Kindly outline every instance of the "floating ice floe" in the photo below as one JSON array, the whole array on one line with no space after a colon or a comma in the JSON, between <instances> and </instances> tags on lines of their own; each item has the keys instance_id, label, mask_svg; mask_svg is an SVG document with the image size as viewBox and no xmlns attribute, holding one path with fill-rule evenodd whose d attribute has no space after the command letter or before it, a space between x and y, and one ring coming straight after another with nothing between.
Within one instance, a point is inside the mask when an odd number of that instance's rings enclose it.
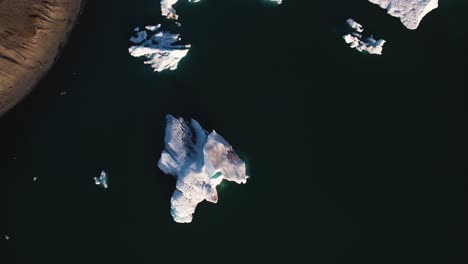
<instances>
[{"instance_id":1,"label":"floating ice floe","mask_svg":"<svg viewBox=\"0 0 468 264\"><path fill-rule=\"evenodd\" d=\"M179 35L170 33L170 32L160 30L161 25L159 24L155 26L147 26L143 29L135 28L136 36L130 38L130 41L137 45L129 47L129 54L134 57L145 57L146 59L144 63L150 65L154 70L159 72L168 69L173 70L177 69L178 64L182 58L186 56L190 48L190 45L175 45L174 43L180 40Z\"/></svg>"},{"instance_id":2,"label":"floating ice floe","mask_svg":"<svg viewBox=\"0 0 468 264\"><path fill-rule=\"evenodd\" d=\"M361 52L366 52L371 54L382 55L383 46L386 41L382 39L378 40L374 39L372 35L370 37L363 39L362 33L364 30L361 24L358 23L351 18L347 20L347 24L355 31L345 35L343 37L346 43L350 44L350 47L355 49Z\"/></svg>"},{"instance_id":3,"label":"floating ice floe","mask_svg":"<svg viewBox=\"0 0 468 264\"><path fill-rule=\"evenodd\" d=\"M162 153L157 166L165 173L177 177L176 189L171 200L171 213L174 220L180 223L187 223L191 222L197 205L204 200L214 203L218 202L218 196L216 188L224 179L238 183L246 183L247 179L245 163L237 156L230 144L221 136L214 131L209 133L203 129L197 121L193 119L189 122L185 122L183 118L176 118L171 115L166 115L165 144L165 148Z\"/></svg>"},{"instance_id":4,"label":"floating ice floe","mask_svg":"<svg viewBox=\"0 0 468 264\"><path fill-rule=\"evenodd\" d=\"M100 186L107 190L108 186L108 177L106 172L105 171L101 171L99 178L98 177L94 177L95 184Z\"/></svg>"},{"instance_id":5,"label":"floating ice floe","mask_svg":"<svg viewBox=\"0 0 468 264\"><path fill-rule=\"evenodd\" d=\"M351 18L350 18L346 21L349 26L357 32L360 33L362 33L364 30L362 25L358 23L354 20Z\"/></svg>"},{"instance_id":6,"label":"floating ice floe","mask_svg":"<svg viewBox=\"0 0 468 264\"><path fill-rule=\"evenodd\" d=\"M33 177L33 182L36 182L38 178L39 177Z\"/></svg>"},{"instance_id":7,"label":"floating ice floe","mask_svg":"<svg viewBox=\"0 0 468 264\"><path fill-rule=\"evenodd\" d=\"M392 16L400 18L401 21L405 27L412 30L416 29L419 25L424 16L430 12L438 7L438 0L369 0L370 2L378 5L382 8L387 10L387 13Z\"/></svg>"},{"instance_id":8,"label":"floating ice floe","mask_svg":"<svg viewBox=\"0 0 468 264\"><path fill-rule=\"evenodd\" d=\"M272 2L277 2L277 4L281 4L282 2L282 0L268 0Z\"/></svg>"},{"instance_id":9,"label":"floating ice floe","mask_svg":"<svg viewBox=\"0 0 468 264\"><path fill-rule=\"evenodd\" d=\"M6 235L4 236L5 240L10 240L10 236L8 235Z\"/></svg>"}]
</instances>

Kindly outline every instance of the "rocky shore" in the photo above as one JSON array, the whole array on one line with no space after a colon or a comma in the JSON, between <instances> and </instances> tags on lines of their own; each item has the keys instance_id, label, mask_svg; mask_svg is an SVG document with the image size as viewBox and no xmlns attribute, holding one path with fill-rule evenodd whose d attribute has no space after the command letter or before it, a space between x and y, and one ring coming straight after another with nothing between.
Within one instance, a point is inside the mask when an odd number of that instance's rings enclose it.
<instances>
[{"instance_id":1,"label":"rocky shore","mask_svg":"<svg viewBox=\"0 0 468 264\"><path fill-rule=\"evenodd\" d=\"M51 67L55 61L78 17L85 0L79 0L0 0L0 116L10 109L26 96Z\"/></svg>"}]
</instances>

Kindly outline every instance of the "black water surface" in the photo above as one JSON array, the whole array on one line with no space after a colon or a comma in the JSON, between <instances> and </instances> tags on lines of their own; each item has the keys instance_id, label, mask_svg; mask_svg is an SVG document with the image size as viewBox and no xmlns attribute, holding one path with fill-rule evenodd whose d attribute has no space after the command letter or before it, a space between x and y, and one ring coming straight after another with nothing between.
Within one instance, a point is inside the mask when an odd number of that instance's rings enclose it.
<instances>
[{"instance_id":1,"label":"black water surface","mask_svg":"<svg viewBox=\"0 0 468 264\"><path fill-rule=\"evenodd\" d=\"M286 1L279 7L262 0L203 0L195 5L182 0L178 5L182 38L193 47L175 72L153 73L149 67L127 53L132 28L161 22L157 0L117 1L88 0L83 15L59 61L29 97L0 120L0 174L2 201L0 234L10 234L10 240L0 242L0 263L196 263L203 262L240 263L280 261L287 263L460 263L466 249L466 138L464 105L468 35L465 1L441 1L440 8L430 13L416 31L406 30L399 21L367 1ZM222 184L219 204L201 203L192 224L175 224L170 215L168 206L176 182L157 168L156 163L163 147L164 117L168 113L196 119L208 130L214 129L228 140L246 161L251 179L246 185ZM366 56L348 48L339 34L349 16L364 25L366 32L387 40L383 56ZM104 169L109 173L110 189L101 191L92 181Z\"/></svg>"}]
</instances>

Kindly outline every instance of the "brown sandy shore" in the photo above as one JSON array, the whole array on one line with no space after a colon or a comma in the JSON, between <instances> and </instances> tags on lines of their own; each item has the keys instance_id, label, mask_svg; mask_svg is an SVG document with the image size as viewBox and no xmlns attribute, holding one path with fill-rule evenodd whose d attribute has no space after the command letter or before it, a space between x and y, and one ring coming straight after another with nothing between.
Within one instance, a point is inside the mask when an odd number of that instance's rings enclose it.
<instances>
[{"instance_id":1,"label":"brown sandy shore","mask_svg":"<svg viewBox=\"0 0 468 264\"><path fill-rule=\"evenodd\" d=\"M75 23L85 0L0 0L0 116L10 109L28 94L53 64Z\"/></svg>"}]
</instances>

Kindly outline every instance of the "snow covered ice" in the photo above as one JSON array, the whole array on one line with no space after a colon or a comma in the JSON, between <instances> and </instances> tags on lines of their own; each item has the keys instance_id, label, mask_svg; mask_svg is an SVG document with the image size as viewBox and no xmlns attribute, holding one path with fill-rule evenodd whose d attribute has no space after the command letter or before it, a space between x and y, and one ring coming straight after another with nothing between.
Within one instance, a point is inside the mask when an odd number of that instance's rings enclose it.
<instances>
[{"instance_id":1,"label":"snow covered ice","mask_svg":"<svg viewBox=\"0 0 468 264\"><path fill-rule=\"evenodd\" d=\"M188 223L192 221L193 215L198 204L204 200L214 203L218 202L218 196L216 188L224 179L235 182L239 184L246 183L247 179L245 163L237 156L230 144L220 135L213 131L209 133L203 129L197 121L193 119L189 122L185 122L183 118L176 118L171 115L166 115L165 148L162 153L157 166L165 173L177 177L176 189L171 199L171 213L175 221L181 223Z\"/></svg>"},{"instance_id":2,"label":"snow covered ice","mask_svg":"<svg viewBox=\"0 0 468 264\"><path fill-rule=\"evenodd\" d=\"M371 54L382 55L383 46L386 41L382 39L378 40L374 39L372 35L364 40L362 34L360 34L364 31L363 26L352 19L350 17L347 21L347 24L355 31L345 35L343 37L346 43L350 44L350 48L353 48L361 52L366 52Z\"/></svg>"},{"instance_id":3,"label":"snow covered ice","mask_svg":"<svg viewBox=\"0 0 468 264\"><path fill-rule=\"evenodd\" d=\"M430 12L438 7L438 0L369 0L370 2L378 5L382 8L387 10L388 14L399 18L405 27L412 30L416 29L419 25L424 16Z\"/></svg>"},{"instance_id":4,"label":"snow covered ice","mask_svg":"<svg viewBox=\"0 0 468 264\"><path fill-rule=\"evenodd\" d=\"M180 60L186 56L191 45L175 45L174 43L180 40L179 35L170 33L170 32L160 30L161 25L159 24L155 26L147 26L143 29L135 28L136 36L131 37L130 41L137 45L129 47L129 54L134 57L144 57L147 59L143 62L150 65L154 70L159 72L168 69L173 70L177 69Z\"/></svg>"},{"instance_id":5,"label":"snow covered ice","mask_svg":"<svg viewBox=\"0 0 468 264\"><path fill-rule=\"evenodd\" d=\"M100 177L94 177L95 184L101 186L105 189L109 188L108 187L108 180L107 173L105 171L101 171Z\"/></svg>"}]
</instances>

